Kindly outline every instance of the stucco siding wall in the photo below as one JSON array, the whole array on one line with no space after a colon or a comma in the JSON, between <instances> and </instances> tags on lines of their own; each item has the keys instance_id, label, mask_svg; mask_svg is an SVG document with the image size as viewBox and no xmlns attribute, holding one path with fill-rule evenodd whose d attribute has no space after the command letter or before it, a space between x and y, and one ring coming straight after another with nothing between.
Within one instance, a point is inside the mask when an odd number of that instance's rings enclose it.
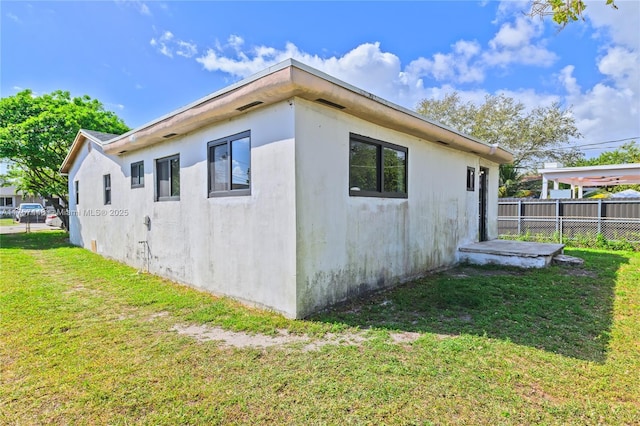
<instances>
[{"instance_id":1,"label":"stucco siding wall","mask_svg":"<svg viewBox=\"0 0 640 426\"><path fill-rule=\"evenodd\" d=\"M95 151L87 159L85 150L75 163L70 174L70 193L73 194L73 180L81 180L81 208L103 208L128 211L125 215L101 217L80 216L72 218L71 242L91 249L91 240L95 240L98 253L163 276L220 294L227 295L294 316L295 312L295 252L296 248L293 107L286 102L282 102L147 148L110 158ZM207 142L251 130L251 195L208 198ZM180 201L155 201L155 159L180 154ZM130 188L130 164L144 160L145 184L144 188ZM110 172L112 176L112 206L102 206L102 175ZM149 228L143 223L146 215L151 219Z\"/></svg>"},{"instance_id":2,"label":"stucco siding wall","mask_svg":"<svg viewBox=\"0 0 640 426\"><path fill-rule=\"evenodd\" d=\"M304 316L326 305L338 302L358 293L391 285L434 269L449 266L457 261L457 249L461 244L478 240L478 191L466 191L466 166L476 167L476 180L480 165L478 156L457 151L360 120L337 110L296 98L296 152L298 316ZM402 199L349 196L349 132L408 147L408 199ZM491 171L490 179L498 173Z\"/></svg>"}]
</instances>

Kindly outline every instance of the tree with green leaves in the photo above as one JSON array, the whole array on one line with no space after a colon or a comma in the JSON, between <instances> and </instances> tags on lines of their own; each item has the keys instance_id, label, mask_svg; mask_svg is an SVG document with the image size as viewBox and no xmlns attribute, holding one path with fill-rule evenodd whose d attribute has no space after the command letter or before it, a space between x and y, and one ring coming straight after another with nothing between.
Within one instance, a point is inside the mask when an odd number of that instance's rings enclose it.
<instances>
[{"instance_id":1,"label":"tree with green leaves","mask_svg":"<svg viewBox=\"0 0 640 426\"><path fill-rule=\"evenodd\" d=\"M541 19L547 16L551 16L553 20L563 28L568 24L580 20L584 20L583 14L587 6L582 0L532 0L530 12L527 14L532 17L540 17ZM618 9L614 0L605 0L607 5L609 5L614 9Z\"/></svg>"},{"instance_id":2,"label":"tree with green leaves","mask_svg":"<svg viewBox=\"0 0 640 426\"><path fill-rule=\"evenodd\" d=\"M88 129L109 133L120 134L129 130L125 123L114 113L106 110L101 102L86 96L72 98L69 92L59 91L37 96L30 90L24 90L12 96L0 99L0 158L9 158L16 166L10 176L16 186L26 192L41 195L59 211L63 210L61 204L68 206L68 178L60 174L59 170L79 129ZM67 217L62 214L61 219L66 226L68 222Z\"/></svg>"},{"instance_id":3,"label":"tree with green leaves","mask_svg":"<svg viewBox=\"0 0 640 426\"><path fill-rule=\"evenodd\" d=\"M606 165L625 164L640 163L640 146L636 145L636 141L630 141L611 151L602 152L598 157L587 159L580 159L570 164L572 166L589 166Z\"/></svg>"},{"instance_id":4,"label":"tree with green leaves","mask_svg":"<svg viewBox=\"0 0 640 426\"><path fill-rule=\"evenodd\" d=\"M523 103L504 95L486 95L484 104L478 105L471 102L463 102L458 93L454 92L445 96L443 100L425 99L418 105L417 112L432 120L437 121L490 144L496 144L514 153L514 161L512 165L503 165L500 169L500 183L502 196L512 196L520 189L518 183L523 172L536 169L544 161L554 161L566 163L577 161L583 155L577 150L566 147L568 141L581 137L570 110L562 108L557 102L547 106L540 106L528 111Z\"/></svg>"}]
</instances>

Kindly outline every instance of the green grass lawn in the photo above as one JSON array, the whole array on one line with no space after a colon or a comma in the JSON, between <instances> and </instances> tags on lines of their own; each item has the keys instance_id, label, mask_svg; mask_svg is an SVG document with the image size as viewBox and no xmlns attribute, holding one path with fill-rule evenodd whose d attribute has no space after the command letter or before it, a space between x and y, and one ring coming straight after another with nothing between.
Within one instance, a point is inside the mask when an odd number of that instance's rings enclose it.
<instances>
[{"instance_id":1,"label":"green grass lawn","mask_svg":"<svg viewBox=\"0 0 640 426\"><path fill-rule=\"evenodd\" d=\"M507 268L462 266L345 304L303 321L292 321L160 279L67 244L64 232L1 235L0 254L3 276L0 285L0 424L528 424L640 424L640 253L570 249L567 253L586 259L584 268L553 267L533 272ZM292 341L263 348L233 346L217 340L204 341L173 331L177 325L197 325L250 338L287 335Z\"/></svg>"},{"instance_id":2,"label":"green grass lawn","mask_svg":"<svg viewBox=\"0 0 640 426\"><path fill-rule=\"evenodd\" d=\"M0 218L0 226L11 226L15 224L14 220L11 218Z\"/></svg>"}]
</instances>

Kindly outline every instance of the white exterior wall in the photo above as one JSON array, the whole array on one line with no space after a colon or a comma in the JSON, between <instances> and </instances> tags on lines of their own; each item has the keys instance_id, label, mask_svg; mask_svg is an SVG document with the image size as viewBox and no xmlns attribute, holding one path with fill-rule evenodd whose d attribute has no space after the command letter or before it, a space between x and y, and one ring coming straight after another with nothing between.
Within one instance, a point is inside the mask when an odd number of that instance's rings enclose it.
<instances>
[{"instance_id":1,"label":"white exterior wall","mask_svg":"<svg viewBox=\"0 0 640 426\"><path fill-rule=\"evenodd\" d=\"M93 239L99 253L139 268L144 268L144 246L140 241L148 242L150 253L149 272L278 311L290 316L296 315L295 275L296 257L294 146L294 109L288 102L281 102L202 129L151 147L117 156L106 156L99 148L89 151L84 146L69 174L71 210L78 210L79 215L71 218L71 243L91 249ZM242 132L251 130L251 196L207 197L207 142ZM180 201L154 202L155 159L180 153ZM143 188L130 188L130 164L144 160L145 184ZM112 189L112 205L104 206L102 175L111 173ZM80 180L80 205L76 207L73 184L75 180ZM150 230L143 224L145 215L151 218ZM90 216L97 210L106 211L108 215Z\"/></svg>"},{"instance_id":2,"label":"white exterior wall","mask_svg":"<svg viewBox=\"0 0 640 426\"><path fill-rule=\"evenodd\" d=\"M493 239L497 234L497 188L498 166L474 155L451 149L375 125L331 108L296 98L297 281L298 295L298 316L304 316L322 307L338 302L358 293L390 285L456 263L459 245L478 240L478 177L480 165L489 168L488 236ZM408 148L408 199L349 196L349 133L355 133ZM476 167L476 191L466 191L467 166Z\"/></svg>"},{"instance_id":3,"label":"white exterior wall","mask_svg":"<svg viewBox=\"0 0 640 426\"><path fill-rule=\"evenodd\" d=\"M95 142L89 152L85 142L69 173L70 209L79 215L70 217L71 242L141 269L223 295L278 311L290 317L300 317L361 292L390 285L457 262L457 247L478 240L478 174L481 166L489 169L488 237L497 237L497 208L498 166L475 155L454 150L369 123L329 107L297 98L290 102L278 103L141 150L107 157ZM349 133L354 133L408 147L408 199L392 199L349 196ZM246 131L251 130L251 196L207 198L207 142ZM180 201L155 202L155 160L180 153ZM130 165L144 160L145 187L131 188ZM103 205L103 174L111 173L112 205ZM466 166L476 168L476 192L466 191ZM80 206L75 206L74 180L80 180ZM146 215L151 220L149 230L143 221ZM150 251L147 264L145 244Z\"/></svg>"}]
</instances>

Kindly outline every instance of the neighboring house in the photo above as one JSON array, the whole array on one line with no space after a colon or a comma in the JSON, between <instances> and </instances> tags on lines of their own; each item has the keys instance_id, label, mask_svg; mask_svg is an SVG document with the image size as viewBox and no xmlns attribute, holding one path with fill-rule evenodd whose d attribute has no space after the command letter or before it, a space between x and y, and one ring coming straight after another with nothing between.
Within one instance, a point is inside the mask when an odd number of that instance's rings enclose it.
<instances>
[{"instance_id":1,"label":"neighboring house","mask_svg":"<svg viewBox=\"0 0 640 426\"><path fill-rule=\"evenodd\" d=\"M392 285L456 263L459 245L497 237L498 164L513 161L510 152L463 135L291 59L120 136L102 135L80 130L61 169L69 176L70 210L70 238L73 244L175 280L299 318L363 292Z\"/></svg>"},{"instance_id":2,"label":"neighboring house","mask_svg":"<svg viewBox=\"0 0 640 426\"><path fill-rule=\"evenodd\" d=\"M7 175L7 174L12 167L15 167L13 163L7 159L0 159L0 217L13 217L16 209L22 202L32 202L44 204L44 199L40 197L26 195L17 190L15 186L8 184L11 182L5 182L3 176Z\"/></svg>"},{"instance_id":3,"label":"neighboring house","mask_svg":"<svg viewBox=\"0 0 640 426\"><path fill-rule=\"evenodd\" d=\"M596 188L621 185L640 184L640 163L570 167L562 167L562 165L557 163L545 163L545 168L538 170L542 177L542 189L540 199L575 198L583 198L584 192L584 188ZM569 184L572 188L564 190L559 189L559 183ZM548 185L550 181L554 183L554 189L549 190ZM577 195L574 193L577 187Z\"/></svg>"}]
</instances>

